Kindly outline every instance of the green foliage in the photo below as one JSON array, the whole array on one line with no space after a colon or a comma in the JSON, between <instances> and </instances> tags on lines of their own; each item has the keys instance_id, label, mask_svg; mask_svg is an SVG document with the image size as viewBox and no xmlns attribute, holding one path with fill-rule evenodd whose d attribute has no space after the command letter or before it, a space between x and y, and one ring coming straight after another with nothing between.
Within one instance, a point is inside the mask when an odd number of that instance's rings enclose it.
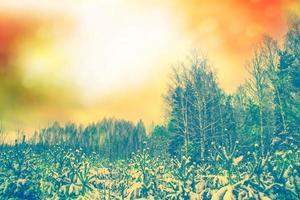
<instances>
[{"instance_id":1,"label":"green foliage","mask_svg":"<svg viewBox=\"0 0 300 200\"><path fill-rule=\"evenodd\" d=\"M102 159L96 153L86 154L80 149L67 149L60 146L56 146L43 150L23 144L5 148L0 155L0 193L1 199L284 199L297 199L299 195L299 183L300 177L299 164L300 158L298 152L277 152L273 156L269 156L264 159L260 159L255 152L247 155L240 155L236 149L229 150L216 148L217 154L213 165L207 164L197 164L187 157L162 159L161 157L154 157L149 155L149 150L145 149L139 153L133 154L131 159L127 161L116 161L112 163Z\"/></svg>"}]
</instances>

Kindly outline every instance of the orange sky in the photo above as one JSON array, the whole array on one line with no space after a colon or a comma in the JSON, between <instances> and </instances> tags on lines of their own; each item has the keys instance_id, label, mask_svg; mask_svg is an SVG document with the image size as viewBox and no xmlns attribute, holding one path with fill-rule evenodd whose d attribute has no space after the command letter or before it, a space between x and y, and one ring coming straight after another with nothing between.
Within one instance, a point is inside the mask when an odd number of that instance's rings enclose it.
<instances>
[{"instance_id":1,"label":"orange sky","mask_svg":"<svg viewBox=\"0 0 300 200\"><path fill-rule=\"evenodd\" d=\"M191 50L197 49L207 55L217 72L221 86L228 92L233 92L238 85L242 83L247 75L243 65L251 57L251 53L265 32L280 40L286 30L286 18L288 10L300 10L298 0L194 0L184 1L180 0L150 1L132 0L92 1L72 1L68 0L54 1L43 0L39 1L27 0L22 1L0 0L0 93L0 117L10 129L22 128L27 129L44 125L56 119L63 122L70 121L85 123L98 120L105 116L113 116L136 121L142 117L148 125L152 122L162 122L164 113L162 96L166 90L171 65L185 58Z\"/></svg>"}]
</instances>

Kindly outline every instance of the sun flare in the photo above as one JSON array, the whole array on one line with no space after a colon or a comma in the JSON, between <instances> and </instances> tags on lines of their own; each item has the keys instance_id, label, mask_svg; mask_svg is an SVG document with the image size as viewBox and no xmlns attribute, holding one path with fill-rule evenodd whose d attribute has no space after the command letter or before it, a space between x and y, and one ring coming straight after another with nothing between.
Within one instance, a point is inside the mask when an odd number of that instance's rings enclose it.
<instances>
[{"instance_id":1,"label":"sun flare","mask_svg":"<svg viewBox=\"0 0 300 200\"><path fill-rule=\"evenodd\" d=\"M122 89L125 83L129 88L143 83L148 77L152 73L153 65L158 64L154 62L161 59L159 52L163 51L166 52L171 45L170 41L174 38L173 29L172 24L168 20L171 16L153 11L146 11L141 14L129 6L121 5L112 11L110 5L105 5L92 3L79 7L74 14L78 19L79 23L70 42L72 63L74 67L74 78L80 89L89 97L94 97L100 95L104 95Z\"/></svg>"}]
</instances>

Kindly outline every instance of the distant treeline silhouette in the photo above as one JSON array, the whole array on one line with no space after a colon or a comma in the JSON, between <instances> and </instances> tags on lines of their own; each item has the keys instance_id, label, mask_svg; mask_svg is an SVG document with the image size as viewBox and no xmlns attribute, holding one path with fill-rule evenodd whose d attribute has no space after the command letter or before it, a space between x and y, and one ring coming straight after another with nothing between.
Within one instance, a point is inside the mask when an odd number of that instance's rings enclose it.
<instances>
[{"instance_id":1,"label":"distant treeline silhouette","mask_svg":"<svg viewBox=\"0 0 300 200\"><path fill-rule=\"evenodd\" d=\"M135 125L129 121L112 119L104 119L98 123L91 124L85 127L81 126L77 126L73 123L68 123L64 126L61 126L58 122L54 122L51 126L42 129L38 132L35 132L34 136L31 138L30 143L39 145L48 146L58 145L72 148L76 148L80 147L89 152L93 151L99 153L101 156L110 160L121 159L126 159L130 157L131 153L142 149L146 136L146 130L143 122L141 120Z\"/></svg>"}]
</instances>

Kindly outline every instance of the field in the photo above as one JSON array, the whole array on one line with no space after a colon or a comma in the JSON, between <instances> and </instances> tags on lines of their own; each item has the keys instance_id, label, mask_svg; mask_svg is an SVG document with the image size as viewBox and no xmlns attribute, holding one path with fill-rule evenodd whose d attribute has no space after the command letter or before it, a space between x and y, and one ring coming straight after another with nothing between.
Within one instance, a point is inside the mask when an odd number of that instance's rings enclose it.
<instances>
[{"instance_id":1,"label":"field","mask_svg":"<svg viewBox=\"0 0 300 200\"><path fill-rule=\"evenodd\" d=\"M223 154L221 150L213 164L197 164L184 157L180 160L176 158L163 158L150 156L147 149L132 155L131 159L123 161L108 162L95 153L86 154L81 148L75 150L60 146L45 147L31 146L25 143L21 143L11 147L3 146L0 155L0 193L1 199L120 199L211 199L215 200L222 199L297 199L299 195L299 176L300 172L299 155L292 152L277 152L275 156L264 159L258 159L253 152L246 156L235 157L235 153L231 154Z\"/></svg>"}]
</instances>

